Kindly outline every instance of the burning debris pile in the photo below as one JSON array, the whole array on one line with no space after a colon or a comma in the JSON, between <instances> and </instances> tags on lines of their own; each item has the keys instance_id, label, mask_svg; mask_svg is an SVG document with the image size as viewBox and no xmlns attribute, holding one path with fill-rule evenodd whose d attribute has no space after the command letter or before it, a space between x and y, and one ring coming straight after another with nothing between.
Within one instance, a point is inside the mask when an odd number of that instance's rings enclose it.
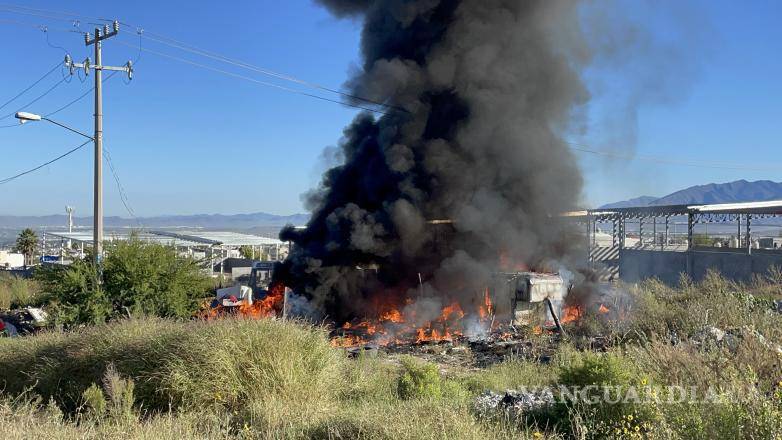
<instances>
[{"instance_id":1,"label":"burning debris pile","mask_svg":"<svg viewBox=\"0 0 782 440\"><path fill-rule=\"evenodd\" d=\"M335 332L336 336L332 341L332 345L346 347L370 343L378 345L384 345L412 342L419 343L443 341L451 341L465 336L465 331L469 334L483 333L493 327L493 306L489 296L489 292L487 288L482 303L477 305L477 309L468 317L458 302L454 302L443 308L439 316L432 320L420 321L416 319L416 307L401 309L391 307L377 314L378 318L355 319L351 321L347 321ZM413 299L407 299L407 307L414 304Z\"/></svg>"},{"instance_id":2,"label":"burning debris pile","mask_svg":"<svg viewBox=\"0 0 782 440\"><path fill-rule=\"evenodd\" d=\"M240 298L234 295L216 299L214 304L201 313L201 318L206 319L213 319L231 315L257 319L261 318L276 317L281 316L285 305L285 287L280 283L275 283L270 286L263 298L254 300L251 289ZM241 287L236 290L241 293Z\"/></svg>"},{"instance_id":3,"label":"burning debris pile","mask_svg":"<svg viewBox=\"0 0 782 440\"><path fill-rule=\"evenodd\" d=\"M287 260L275 270L275 278L302 299L295 314L336 323L341 333L338 344L351 345L368 339L380 343L438 340L491 332L500 320L513 320L510 301L501 297L489 298L487 291L497 273L517 270L557 271L578 261L577 233L557 215L575 208L581 191L581 177L571 153L559 133L568 128L576 109L590 97L578 74L591 55L579 30L578 2L541 0L489 0L481 2L453 0L318 0L338 17L363 18L362 46L363 64L347 85L356 102L383 114L361 113L345 131L339 146L342 162L326 172L319 188L308 195L307 203L313 214L306 229L285 229L280 237L295 244Z\"/></svg>"}]
</instances>

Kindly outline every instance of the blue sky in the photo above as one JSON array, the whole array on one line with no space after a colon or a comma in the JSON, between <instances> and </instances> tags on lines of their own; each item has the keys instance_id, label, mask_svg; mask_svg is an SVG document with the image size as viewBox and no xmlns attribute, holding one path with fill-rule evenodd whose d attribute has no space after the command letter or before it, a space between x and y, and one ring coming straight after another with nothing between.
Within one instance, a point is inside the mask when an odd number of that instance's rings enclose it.
<instances>
[{"instance_id":1,"label":"blue sky","mask_svg":"<svg viewBox=\"0 0 782 440\"><path fill-rule=\"evenodd\" d=\"M303 211L299 195L316 184L323 168L322 149L337 142L344 127L357 111L183 64L143 51L136 65L135 79L127 85L119 75L104 84L105 140L131 205L138 216L158 214L272 212L281 214ZM704 29L683 45L670 38L674 22L682 17L649 17L647 24L655 38L672 41L684 58L647 64L643 57L617 74L616 81L603 81L590 110L590 119L610 119L619 111L611 99L633 81L632 72L639 71L649 75L662 67L675 83L668 95L639 100L636 142L610 141L616 137L611 125L590 126L590 130L570 139L597 150L610 149L619 155L636 154L666 158L675 162L727 162L740 168L756 165L767 170L692 167L651 161L609 158L577 152L587 183L584 192L584 205L595 205L640 195L663 195L689 185L744 179L782 180L782 152L779 148L782 107L782 31L777 20L782 17L782 2L756 0L742 3L728 0L691 3L685 22L694 29ZM308 0L230 2L28 1L23 4L32 7L117 19L201 48L338 89L358 59L359 23L335 20ZM63 50L46 44L46 34L32 27L2 21L48 24L50 45L63 47L79 61L88 55L81 35L58 31L72 26L66 21L14 14L0 10L0 105L50 69L65 55ZM92 152L88 146L67 158L6 185L0 185L0 214L39 215L61 212L67 203L76 207L78 215L89 215L92 208ZM0 129L0 179L50 159L81 143L78 136L46 122ZM39 113L51 112L88 90L92 84L91 77L82 83L76 76L27 109ZM104 43L104 63L123 65L128 59L136 59L139 40L133 28L124 28L120 36ZM52 118L89 133L92 129L91 95ZM269 81L269 78L146 40L142 47ZM47 77L39 86L0 110L0 117L17 110L61 79L59 71ZM106 214L128 216L107 167L105 174ZM635 4L629 0L622 2L632 15ZM0 126L16 122L12 118L0 120ZM81 29L90 29L89 20L82 20ZM601 78L600 72L587 72L588 77Z\"/></svg>"}]
</instances>

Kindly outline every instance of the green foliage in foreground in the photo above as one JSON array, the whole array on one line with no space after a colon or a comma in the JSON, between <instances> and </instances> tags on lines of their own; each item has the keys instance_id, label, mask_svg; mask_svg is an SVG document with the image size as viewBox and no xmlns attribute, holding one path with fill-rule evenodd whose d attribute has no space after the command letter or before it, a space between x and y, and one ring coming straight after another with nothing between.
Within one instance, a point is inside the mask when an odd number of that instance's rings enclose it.
<instances>
[{"instance_id":1,"label":"green foliage in foreground","mask_svg":"<svg viewBox=\"0 0 782 440\"><path fill-rule=\"evenodd\" d=\"M4 274L0 272L0 309L8 309L12 307L22 307L30 305L36 305L45 300L40 293L39 285L33 280L11 275Z\"/></svg>"},{"instance_id":2,"label":"green foliage in foreground","mask_svg":"<svg viewBox=\"0 0 782 440\"><path fill-rule=\"evenodd\" d=\"M98 324L122 316L152 316L186 318L196 311L211 287L211 281L202 273L194 260L178 256L173 247L133 239L125 241L115 241L106 246L103 264L103 283L99 285L97 270L90 257L67 266L43 266L34 276L50 299L49 310L57 324L70 325L87 323Z\"/></svg>"},{"instance_id":3,"label":"green foliage in foreground","mask_svg":"<svg viewBox=\"0 0 782 440\"><path fill-rule=\"evenodd\" d=\"M406 357L401 360L403 369L402 373L398 380L398 393L401 399L407 399L424 397L435 398L441 397L442 393L441 386L441 378L437 366L433 364L421 362L411 357Z\"/></svg>"},{"instance_id":4,"label":"green foliage in foreground","mask_svg":"<svg viewBox=\"0 0 782 440\"><path fill-rule=\"evenodd\" d=\"M773 345L782 343L778 330L780 317L754 292L762 291L771 297L774 287L766 281L741 287L714 275L700 283L685 282L677 290L651 282L626 291L634 314L620 326L600 323L615 343L604 352L585 350L575 330L573 342L561 344L545 365L534 359L513 359L480 371L447 369L410 358L360 356L351 360L344 351L330 346L326 330L301 323L268 320L176 321L161 319L128 319L69 332L52 332L26 338L0 339L0 424L9 437L120 438L418 439L422 438L509 439L523 438L773 439L782 437L782 356ZM623 402L597 404L567 402L530 414L524 419L479 414L472 405L474 397L488 388L497 392L524 387L599 384L639 387L643 403ZM694 343L702 325L748 328L733 346ZM714 387L713 401L670 401L651 387L665 385L696 386L700 391Z\"/></svg>"}]
</instances>

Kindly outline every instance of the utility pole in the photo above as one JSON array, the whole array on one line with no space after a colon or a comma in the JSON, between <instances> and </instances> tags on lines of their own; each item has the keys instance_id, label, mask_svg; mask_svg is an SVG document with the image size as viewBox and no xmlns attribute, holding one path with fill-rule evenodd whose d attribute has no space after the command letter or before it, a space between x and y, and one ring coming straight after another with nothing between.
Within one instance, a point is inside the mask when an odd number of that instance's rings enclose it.
<instances>
[{"instance_id":1,"label":"utility pole","mask_svg":"<svg viewBox=\"0 0 782 440\"><path fill-rule=\"evenodd\" d=\"M89 32L85 34L85 46L95 45L95 64L88 58L82 63L74 63L68 54L65 58L65 64L69 69L72 76L75 68L83 68L86 75L89 75L90 68L95 71L94 104L94 174L94 184L93 241L95 262L99 264L102 258L103 244L103 197L102 158L103 154L102 141L103 132L102 121L103 116L102 107L102 71L106 70L127 72L129 79L132 79L133 67L129 60L124 67L103 66L102 61L102 41L118 34L119 30L119 22L114 20L111 30L107 24L102 28L96 27L92 36Z\"/></svg>"},{"instance_id":2,"label":"utility pole","mask_svg":"<svg viewBox=\"0 0 782 440\"><path fill-rule=\"evenodd\" d=\"M68 215L68 233L72 233L74 223L73 222L73 217L74 207L70 206L66 206L65 209ZM67 246L69 251L70 251L72 243L70 237L67 241Z\"/></svg>"},{"instance_id":3,"label":"utility pole","mask_svg":"<svg viewBox=\"0 0 782 440\"><path fill-rule=\"evenodd\" d=\"M73 225L74 225L73 221L73 217L74 207L70 206L66 206L65 209L68 215L68 232L72 234Z\"/></svg>"}]
</instances>

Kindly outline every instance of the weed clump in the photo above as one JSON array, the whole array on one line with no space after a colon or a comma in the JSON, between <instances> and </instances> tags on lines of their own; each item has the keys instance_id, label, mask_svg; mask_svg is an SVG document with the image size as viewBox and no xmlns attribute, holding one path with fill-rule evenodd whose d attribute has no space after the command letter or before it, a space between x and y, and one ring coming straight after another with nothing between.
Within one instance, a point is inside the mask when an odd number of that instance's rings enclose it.
<instances>
[{"instance_id":1,"label":"weed clump","mask_svg":"<svg viewBox=\"0 0 782 440\"><path fill-rule=\"evenodd\" d=\"M403 371L398 380L398 385L397 389L400 398L404 399L423 398L438 398L442 396L442 380L437 366L433 364L421 362L411 357L405 357L401 359Z\"/></svg>"}]
</instances>

